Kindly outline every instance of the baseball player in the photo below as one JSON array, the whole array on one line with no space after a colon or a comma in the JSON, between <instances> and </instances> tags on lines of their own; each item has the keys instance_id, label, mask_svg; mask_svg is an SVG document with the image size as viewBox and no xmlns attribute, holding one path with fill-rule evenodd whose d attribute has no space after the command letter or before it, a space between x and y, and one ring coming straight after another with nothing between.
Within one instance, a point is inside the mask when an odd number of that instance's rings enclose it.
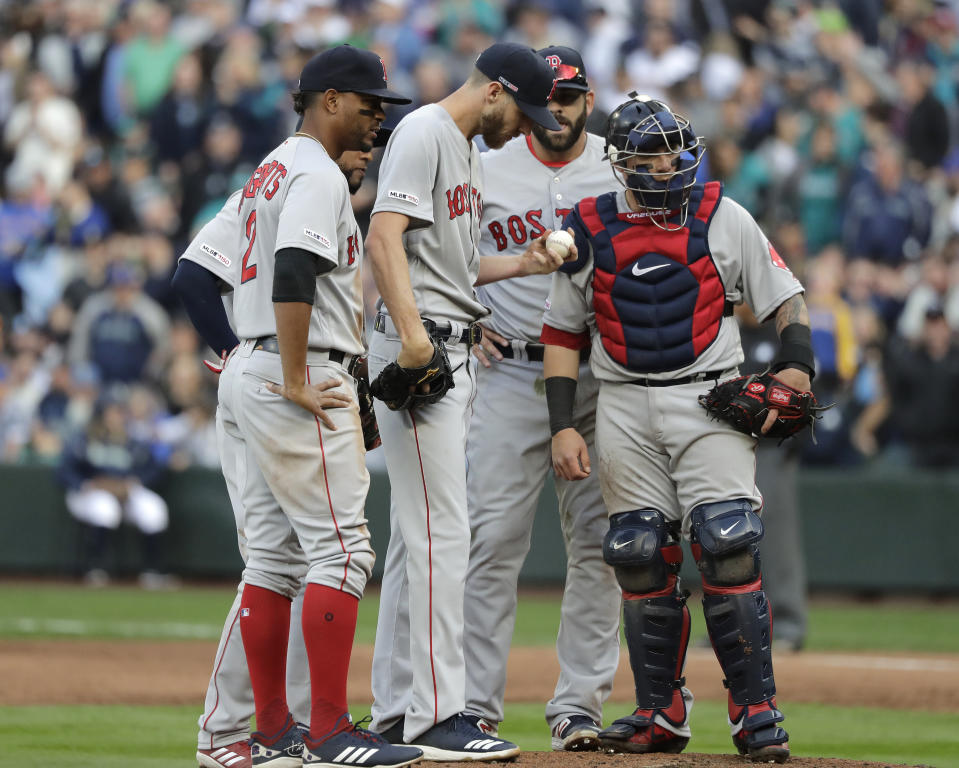
<instances>
[{"instance_id":1,"label":"baseball player","mask_svg":"<svg viewBox=\"0 0 959 768\"><path fill-rule=\"evenodd\" d=\"M748 213L724 195L719 183L696 183L695 174L705 148L687 121L661 102L634 94L609 117L606 141L607 156L626 188L579 201L564 223L574 229L579 258L554 276L542 334L554 471L570 481L592 475L592 461L572 416L582 347L591 346L590 366L600 384L596 416L599 479L611 524L603 545L606 561L613 566L624 597L624 628L636 689L637 709L600 733L602 746L616 752L681 752L690 739L689 714L693 699L682 678L691 618L677 577L682 557L680 536L687 536L703 577L703 605L708 634L726 679L729 720L735 747L753 760L782 762L789 757L788 739L776 701L771 652L771 617L760 574L761 498L754 481L756 439L708 416L697 400L718 380L734 376L743 358L732 305L746 301L761 321L774 317L781 344L773 369L780 380L797 390L809 391L813 365L808 318L800 285ZM761 428L767 431L778 419L774 408Z\"/></svg>"},{"instance_id":2,"label":"baseball player","mask_svg":"<svg viewBox=\"0 0 959 768\"><path fill-rule=\"evenodd\" d=\"M531 49L517 44L495 44L481 53L467 82L444 100L413 111L397 125L385 152L366 246L381 299L370 346L370 376L377 376L395 362L400 369L414 369L436 358L443 345L449 362L426 371L431 377L444 367L454 385L441 400L412 410L391 410L381 401L375 404L391 486L391 538L386 558L372 671L373 727L392 741L420 746L427 760L493 760L513 757L520 751L515 744L486 735L465 714L465 673L463 653L463 595L470 538L466 499L465 441L476 384L468 353L481 334L477 322L490 313L474 294L474 284L553 269L562 261L545 250L546 231L521 254L480 259L478 249L483 192L478 149L470 140L481 134L488 147L497 148L537 123L554 130L560 127L547 107L554 85L553 69Z\"/></svg>"},{"instance_id":3,"label":"baseball player","mask_svg":"<svg viewBox=\"0 0 959 768\"><path fill-rule=\"evenodd\" d=\"M235 213L242 191L238 190L227 201L217 215L201 229L181 257L173 283L197 329L212 349L231 350L238 344L229 316L232 312L232 292L239 275L238 260L229 255L238 238L238 225ZM236 598L229 612L221 635L207 692L204 711L199 720L197 760L204 768L250 768L249 723L254 709L248 669L240 635L235 627L244 583L241 579ZM308 723L310 708L309 674L300 626L303 594L302 587L292 603L290 640L287 655L287 694L291 712L299 723ZM247 558L243 508L238 485L246 472L238 464L242 459L235 449L236 445L218 428L218 440L224 477L236 520L239 547L244 563ZM341 154L337 164L346 178L351 195L360 188L373 152L349 151ZM374 146L385 146L390 130L380 128ZM222 364L206 363L213 371L219 372ZM301 567L305 576L305 560Z\"/></svg>"},{"instance_id":4,"label":"baseball player","mask_svg":"<svg viewBox=\"0 0 959 768\"><path fill-rule=\"evenodd\" d=\"M464 606L467 711L482 718L483 729L495 734L503 713L507 658L514 627L518 576L529 547L538 498L551 467L548 416L543 389L543 345L538 343L550 277L538 276L520 280L506 280L481 287L476 295L493 313L484 323L483 351L476 350L480 362L468 443L468 490L471 542ZM554 133L534 124L531 135L510 141L503 148L480 155L485 184L480 253L482 257L521 252L528 240L559 226L579 198L608 191L616 181L608 163L603 161L603 140L584 131L594 100L579 52L556 45L538 52L557 72L556 91L548 106L563 130ZM619 656L619 601L612 569L603 561L601 543L609 524L597 480L592 477L578 484L556 479L560 520L567 552L567 570L557 647L561 675L546 711L554 750L598 749L602 707L611 690ZM592 446L597 385L583 356L575 409L577 429Z\"/></svg>"},{"instance_id":5,"label":"baseball player","mask_svg":"<svg viewBox=\"0 0 959 768\"><path fill-rule=\"evenodd\" d=\"M293 106L304 117L301 130L267 155L245 186L237 209L239 274L233 297L239 344L224 365L219 384L219 414L225 434L238 443L243 469L240 505L244 511L248 554L238 619L253 690L258 731L250 738L252 766L289 767L302 764L399 766L420 760L420 750L393 746L370 731L354 726L346 709L346 683L358 602L372 567L373 555L363 510L369 480L353 372L363 352L361 279L362 248L345 181L332 159L344 151L370 147L384 116L381 104L409 102L388 88L383 61L373 53L342 44L311 58L302 71ZM289 637L290 603L300 587L300 564L304 557L308 566L302 612L302 628L311 681L309 734L301 734L286 699L286 651Z\"/></svg>"}]
</instances>

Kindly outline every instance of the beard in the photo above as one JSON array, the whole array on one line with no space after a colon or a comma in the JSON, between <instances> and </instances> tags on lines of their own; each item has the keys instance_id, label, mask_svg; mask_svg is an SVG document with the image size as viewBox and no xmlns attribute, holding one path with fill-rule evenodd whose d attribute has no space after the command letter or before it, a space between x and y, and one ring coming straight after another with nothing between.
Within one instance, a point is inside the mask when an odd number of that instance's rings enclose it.
<instances>
[{"instance_id":1,"label":"beard","mask_svg":"<svg viewBox=\"0 0 959 768\"><path fill-rule=\"evenodd\" d=\"M362 170L354 170L347 176L348 188L351 195L355 194L361 186L366 172Z\"/></svg>"},{"instance_id":2,"label":"beard","mask_svg":"<svg viewBox=\"0 0 959 768\"><path fill-rule=\"evenodd\" d=\"M480 133L486 146L491 149L499 149L512 137L513 132L507 130L504 122L505 108L496 112L482 114L480 124Z\"/></svg>"},{"instance_id":3,"label":"beard","mask_svg":"<svg viewBox=\"0 0 959 768\"><path fill-rule=\"evenodd\" d=\"M532 125L532 132L541 143L552 152L566 152L574 146L584 131L587 118L585 106L575 121L571 122L564 116L554 115L560 124L569 127L568 133L561 131L551 131L537 124Z\"/></svg>"}]
</instances>

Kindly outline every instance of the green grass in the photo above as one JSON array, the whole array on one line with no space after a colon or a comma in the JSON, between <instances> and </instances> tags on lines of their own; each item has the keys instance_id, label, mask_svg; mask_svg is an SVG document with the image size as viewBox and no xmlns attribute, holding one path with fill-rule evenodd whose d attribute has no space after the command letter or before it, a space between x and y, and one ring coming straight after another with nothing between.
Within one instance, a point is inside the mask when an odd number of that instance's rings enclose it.
<instances>
[{"instance_id":1,"label":"green grass","mask_svg":"<svg viewBox=\"0 0 959 768\"><path fill-rule=\"evenodd\" d=\"M0 581L0 637L69 637L159 639L217 639L236 591L230 586L181 589L173 592L145 592L135 587L112 587L101 591L57 584ZM955 603L888 601L863 602L830 600L811 603L807 649L819 651L904 651L938 653L956 653L959 634L959 606ZM556 592L530 592L522 594L514 641L517 645L544 646L553 645L560 612ZM374 641L377 603L375 590L368 599L360 602L357 642L370 645ZM693 643L706 634L698 598L690 598Z\"/></svg>"},{"instance_id":2,"label":"green grass","mask_svg":"<svg viewBox=\"0 0 959 768\"><path fill-rule=\"evenodd\" d=\"M28 768L61 764L76 768L188 768L193 762L198 707L136 707L108 706L64 707L0 707L0 744L4 745L0 764ZM794 755L807 757L824 756L897 763L934 765L938 768L959 768L959 739L953 714L901 712L868 708L843 708L818 705L791 704L787 710L787 724ZM716 702L696 702L691 715L693 737L687 752L732 753L724 706ZM510 704L501 735L518 743L526 750L549 750L549 740L541 704ZM607 721L625 713L610 710ZM364 714L362 709L354 708L356 716Z\"/></svg>"},{"instance_id":3,"label":"green grass","mask_svg":"<svg viewBox=\"0 0 959 768\"><path fill-rule=\"evenodd\" d=\"M69 706L45 707L0 707L0 764L24 768L64 764L74 768L148 768L192 766L197 721L203 701L191 707ZM94 590L59 584L0 580L0 639L32 637L144 639L217 639L236 590L228 585L152 593L131 586ZM794 754L801 756L823 756L959 768L959 738L955 713L921 712L789 703L785 710ZM810 613L809 649L821 651L887 651L955 653L959 627L959 612L955 603L895 602L814 601ZM556 593L530 592L521 596L515 640L517 645L548 646L554 644L559 607ZM729 754L732 749L722 703L697 701L692 713L693 740L688 751ZM543 703L509 705L502 733L528 750L548 750L549 737L543 717ZM375 591L361 603L357 642L373 643L377 603ZM701 637L704 631L697 598L692 598L693 638ZM607 722L627 713L622 704L607 708ZM363 706L354 708L355 717L366 715Z\"/></svg>"}]
</instances>

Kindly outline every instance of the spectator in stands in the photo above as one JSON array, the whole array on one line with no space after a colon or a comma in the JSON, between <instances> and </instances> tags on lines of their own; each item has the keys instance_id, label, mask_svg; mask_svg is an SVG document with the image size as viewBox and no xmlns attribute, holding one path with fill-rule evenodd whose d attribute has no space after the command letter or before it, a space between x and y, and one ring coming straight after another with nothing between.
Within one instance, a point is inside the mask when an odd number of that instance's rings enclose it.
<instances>
[{"instance_id":1,"label":"spectator in stands","mask_svg":"<svg viewBox=\"0 0 959 768\"><path fill-rule=\"evenodd\" d=\"M837 149L835 128L832 123L823 121L818 123L812 131L808 157L798 179L799 216L810 251L817 252L829 244L839 242L841 237L843 174Z\"/></svg>"},{"instance_id":2,"label":"spectator in stands","mask_svg":"<svg viewBox=\"0 0 959 768\"><path fill-rule=\"evenodd\" d=\"M185 52L180 43L170 33L171 10L167 4L150 0L136 0L132 7L131 16L137 35L126 45L123 57L123 67L124 81L136 115L147 116L162 99L172 84L178 62Z\"/></svg>"},{"instance_id":3,"label":"spectator in stands","mask_svg":"<svg viewBox=\"0 0 959 768\"><path fill-rule=\"evenodd\" d=\"M890 346L885 372L890 414L906 460L914 466L936 468L959 466L959 399L955 396L959 389L959 350L952 331L946 322L941 306L931 306L926 311L921 335L917 344L900 339ZM898 464L900 451L895 451L889 459Z\"/></svg>"},{"instance_id":4,"label":"spectator in stands","mask_svg":"<svg viewBox=\"0 0 959 768\"><path fill-rule=\"evenodd\" d=\"M79 522L82 536L81 570L86 580L93 585L101 585L110 579L112 567L108 558L111 533L117 530L122 522L128 522L139 530L143 543L141 581L147 587L161 585L159 538L168 525L168 509L163 499L148 487L159 479L161 468L154 461L149 447L132 439L127 432L127 411L123 397L115 392L100 397L88 427L73 437L64 451L58 475L67 490L66 502L69 513Z\"/></svg>"},{"instance_id":5,"label":"spectator in stands","mask_svg":"<svg viewBox=\"0 0 959 768\"><path fill-rule=\"evenodd\" d=\"M201 152L206 124L209 118L212 105L204 85L199 55L191 54L185 56L178 62L172 87L159 103L153 112L150 121L150 134L155 150L156 162L168 165L178 178L180 165L195 162L195 156Z\"/></svg>"},{"instance_id":6,"label":"spectator in stands","mask_svg":"<svg viewBox=\"0 0 959 768\"><path fill-rule=\"evenodd\" d=\"M142 292L140 278L132 266L118 262L109 268L108 289L92 295L84 302L77 316L68 357L73 364L92 361L105 385L116 382L130 383L157 373L165 360L170 319L160 306Z\"/></svg>"},{"instance_id":7,"label":"spectator in stands","mask_svg":"<svg viewBox=\"0 0 959 768\"><path fill-rule=\"evenodd\" d=\"M49 77L44 72L36 71L31 74L27 83L26 98L14 108L4 128L3 140L6 147L14 156L10 172L22 174L31 181L38 177L43 180L46 192L51 197L57 195L70 178L73 171L76 153L81 141L83 127L80 113L73 101L57 94Z\"/></svg>"},{"instance_id":8,"label":"spectator in stands","mask_svg":"<svg viewBox=\"0 0 959 768\"><path fill-rule=\"evenodd\" d=\"M843 239L846 253L852 258L867 258L895 268L907 261L915 261L928 242L931 226L931 206L926 189L905 176L903 149L889 136L886 141L879 142L872 147L874 165L866 177L854 185L850 192L843 224Z\"/></svg>"},{"instance_id":9,"label":"spectator in stands","mask_svg":"<svg viewBox=\"0 0 959 768\"><path fill-rule=\"evenodd\" d=\"M935 75L934 67L926 59L904 60L898 64L895 71L902 98L898 133L904 142L909 160L917 162L926 170L940 166L949 148L949 119L945 108L932 92Z\"/></svg>"},{"instance_id":10,"label":"spectator in stands","mask_svg":"<svg viewBox=\"0 0 959 768\"><path fill-rule=\"evenodd\" d=\"M671 23L660 19L650 19L643 32L641 46L625 56L618 77L620 90L624 92L635 90L659 99L666 99L670 88L696 73L700 59L700 49L695 43L678 41Z\"/></svg>"}]
</instances>

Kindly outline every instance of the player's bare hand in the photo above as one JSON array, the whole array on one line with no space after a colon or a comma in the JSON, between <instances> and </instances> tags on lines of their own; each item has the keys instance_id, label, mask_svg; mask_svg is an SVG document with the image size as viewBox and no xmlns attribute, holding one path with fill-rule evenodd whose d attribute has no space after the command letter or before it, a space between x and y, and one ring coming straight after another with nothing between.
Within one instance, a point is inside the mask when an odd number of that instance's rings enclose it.
<instances>
[{"instance_id":1,"label":"player's bare hand","mask_svg":"<svg viewBox=\"0 0 959 768\"><path fill-rule=\"evenodd\" d=\"M568 428L559 431L552 438L551 448L554 473L561 478L572 481L580 480L589 476L591 471L590 460L586 443L578 431L572 428Z\"/></svg>"},{"instance_id":2,"label":"player's bare hand","mask_svg":"<svg viewBox=\"0 0 959 768\"><path fill-rule=\"evenodd\" d=\"M795 368L786 368L773 375L785 384L800 392L808 392L811 388L811 381L809 375L803 371ZM761 433L764 434L772 427L778 417L779 413L779 409L770 409L761 429Z\"/></svg>"},{"instance_id":3,"label":"player's bare hand","mask_svg":"<svg viewBox=\"0 0 959 768\"><path fill-rule=\"evenodd\" d=\"M546 242L553 230L546 230L540 237L533 240L521 256L520 265L520 275L550 274L558 269L566 261L573 261L579 256L575 244L570 243L565 254L555 250L552 246L547 248ZM572 237L572 229L566 230Z\"/></svg>"},{"instance_id":4,"label":"player's bare hand","mask_svg":"<svg viewBox=\"0 0 959 768\"><path fill-rule=\"evenodd\" d=\"M340 379L332 378L297 388L293 388L269 382L266 385L269 390L295 403L311 413L319 419L330 429L335 431L336 427L326 410L330 408L348 407L352 401L351 397L345 392L331 391L342 383Z\"/></svg>"},{"instance_id":5,"label":"player's bare hand","mask_svg":"<svg viewBox=\"0 0 959 768\"><path fill-rule=\"evenodd\" d=\"M490 329L483 324L483 337L481 343L472 347L472 352L479 362L485 367L490 367L492 364L490 358L500 361L503 359L503 353L497 348L496 344L503 346L508 345L508 340Z\"/></svg>"}]
</instances>

